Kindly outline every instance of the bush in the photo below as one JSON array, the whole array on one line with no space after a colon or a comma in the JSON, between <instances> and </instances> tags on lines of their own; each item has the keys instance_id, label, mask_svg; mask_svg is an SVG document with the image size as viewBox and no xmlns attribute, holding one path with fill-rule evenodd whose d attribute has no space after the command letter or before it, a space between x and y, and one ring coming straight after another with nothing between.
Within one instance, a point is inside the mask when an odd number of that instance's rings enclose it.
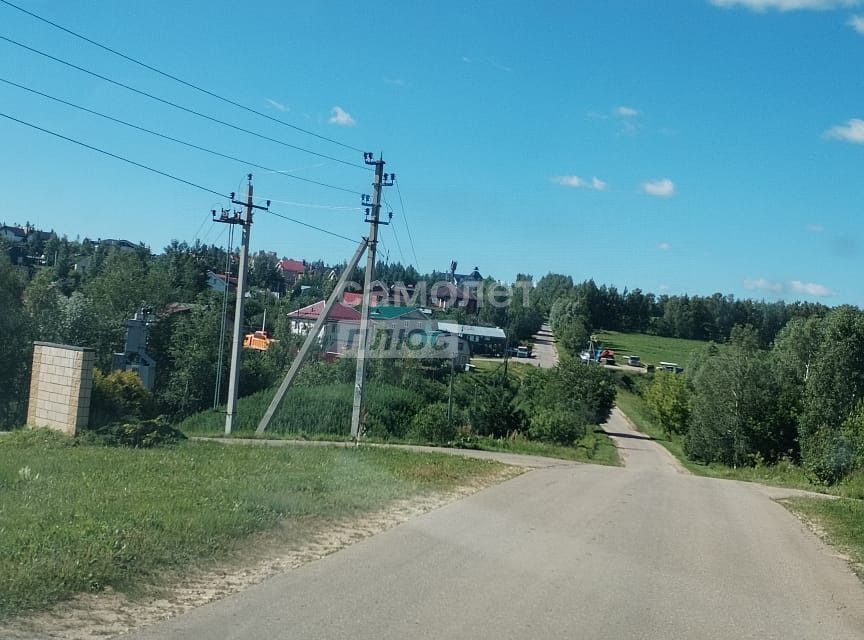
<instances>
[{"instance_id":1,"label":"bush","mask_svg":"<svg viewBox=\"0 0 864 640\"><path fill-rule=\"evenodd\" d=\"M816 482L831 485L837 483L851 472L854 467L855 459L855 449L853 443L844 435L823 430L807 437L802 443L802 458L807 475Z\"/></svg>"},{"instance_id":2,"label":"bush","mask_svg":"<svg viewBox=\"0 0 864 640\"><path fill-rule=\"evenodd\" d=\"M571 446L586 434L586 423L578 414L568 411L557 409L546 409L540 411L532 417L530 423L529 434L532 439L566 446Z\"/></svg>"},{"instance_id":3,"label":"bush","mask_svg":"<svg viewBox=\"0 0 864 640\"><path fill-rule=\"evenodd\" d=\"M108 374L104 374L99 370L95 368L93 378L93 387L91 399L90 426L98 427L124 419L136 419L149 417L152 407L152 395L144 386L136 373L128 371L114 371Z\"/></svg>"},{"instance_id":4,"label":"bush","mask_svg":"<svg viewBox=\"0 0 864 640\"><path fill-rule=\"evenodd\" d=\"M653 381L645 393L644 398L652 417L661 427L667 435L673 434L685 434L688 428L692 409L691 392L685 377L681 375L661 372L656 374Z\"/></svg>"},{"instance_id":5,"label":"bush","mask_svg":"<svg viewBox=\"0 0 864 640\"><path fill-rule=\"evenodd\" d=\"M412 421L410 433L412 439L439 444L447 443L453 441L456 435L456 428L448 423L448 408L446 403L440 402L425 407L415 415Z\"/></svg>"},{"instance_id":6,"label":"bush","mask_svg":"<svg viewBox=\"0 0 864 640\"><path fill-rule=\"evenodd\" d=\"M122 423L116 423L101 427L85 435L86 439L110 446L120 446L136 448L149 448L166 445L175 444L186 439L184 434L170 425L164 418L160 417L152 420L141 420Z\"/></svg>"}]
</instances>

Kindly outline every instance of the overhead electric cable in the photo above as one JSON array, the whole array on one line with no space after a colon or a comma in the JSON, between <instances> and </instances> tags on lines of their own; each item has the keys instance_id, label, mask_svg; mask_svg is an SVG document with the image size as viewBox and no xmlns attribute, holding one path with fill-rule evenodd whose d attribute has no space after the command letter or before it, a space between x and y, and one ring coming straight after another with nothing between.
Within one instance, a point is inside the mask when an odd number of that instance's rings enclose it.
<instances>
[{"instance_id":1,"label":"overhead electric cable","mask_svg":"<svg viewBox=\"0 0 864 640\"><path fill-rule=\"evenodd\" d=\"M86 42L124 59L195 90L226 103L277 123L314 137L360 153L364 150L300 127L232 100L159 69L87 37L37 14L12 3L7 0L0 0L4 4L25 14Z\"/></svg>"},{"instance_id":2,"label":"overhead electric cable","mask_svg":"<svg viewBox=\"0 0 864 640\"><path fill-rule=\"evenodd\" d=\"M143 164L64 135L0 112L0 116L20 124L51 135L132 165L171 179L214 195L227 198L227 196L216 191L166 172ZM348 237L285 215L270 211L272 215L311 229L354 243L357 240Z\"/></svg>"},{"instance_id":3,"label":"overhead electric cable","mask_svg":"<svg viewBox=\"0 0 864 640\"><path fill-rule=\"evenodd\" d=\"M419 272L420 267L416 252L414 245L413 239L408 222L407 215L398 180L394 180L397 189L397 193L399 198L402 215L404 221L415 263L415 267Z\"/></svg>"},{"instance_id":4,"label":"overhead electric cable","mask_svg":"<svg viewBox=\"0 0 864 640\"><path fill-rule=\"evenodd\" d=\"M265 212L277 217L294 223L347 241L356 244L358 239L352 238L305 222L270 210Z\"/></svg>"},{"instance_id":5,"label":"overhead electric cable","mask_svg":"<svg viewBox=\"0 0 864 640\"><path fill-rule=\"evenodd\" d=\"M214 117L147 92L95 72L14 40L6 36L0 35L0 39L14 45L41 56L99 79L161 103L224 126L270 142L332 161L363 170L368 170L368 167L310 150L245 128Z\"/></svg>"},{"instance_id":6,"label":"overhead electric cable","mask_svg":"<svg viewBox=\"0 0 864 640\"><path fill-rule=\"evenodd\" d=\"M270 168L251 161L242 159L179 139L108 115L70 102L50 95L0 77L0 82L10 85L65 105L91 114L139 131L219 157L264 170L290 178L301 181L357 195L362 195L356 191L288 173Z\"/></svg>"},{"instance_id":7,"label":"overhead electric cable","mask_svg":"<svg viewBox=\"0 0 864 640\"><path fill-rule=\"evenodd\" d=\"M387 227L392 231L398 249L403 266L407 266L404 254L402 250L400 240L399 242L398 234L396 230L396 226L391 224ZM392 212L392 208L388 200L385 195L384 201L388 209Z\"/></svg>"},{"instance_id":8,"label":"overhead electric cable","mask_svg":"<svg viewBox=\"0 0 864 640\"><path fill-rule=\"evenodd\" d=\"M137 162L130 159L107 151L53 131L0 112L0 116L20 124L65 140L121 161L157 174L217 196L227 198L227 195L158 169Z\"/></svg>"}]
</instances>

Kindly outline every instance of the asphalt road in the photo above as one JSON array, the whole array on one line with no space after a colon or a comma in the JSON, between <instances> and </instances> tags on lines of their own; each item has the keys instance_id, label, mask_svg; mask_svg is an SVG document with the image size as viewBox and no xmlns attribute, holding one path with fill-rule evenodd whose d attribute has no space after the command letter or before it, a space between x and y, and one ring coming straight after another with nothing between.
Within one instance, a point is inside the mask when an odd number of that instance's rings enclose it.
<instances>
[{"instance_id":1,"label":"asphalt road","mask_svg":"<svg viewBox=\"0 0 864 640\"><path fill-rule=\"evenodd\" d=\"M625 469L564 463L535 469L505 483L452 504L245 591L136 633L134 639L348 638L355 639L495 638L664 639L826 639L864 638L864 588L842 560L769 496L779 492L754 485L689 476L660 446L635 432L617 412L606 427L623 449Z\"/></svg>"},{"instance_id":2,"label":"asphalt road","mask_svg":"<svg viewBox=\"0 0 864 640\"><path fill-rule=\"evenodd\" d=\"M519 359L520 362L526 362L542 368L553 368L558 362L558 356L553 334L549 325L545 324L541 326L540 331L532 337L533 346L532 349L532 358L526 359Z\"/></svg>"}]
</instances>

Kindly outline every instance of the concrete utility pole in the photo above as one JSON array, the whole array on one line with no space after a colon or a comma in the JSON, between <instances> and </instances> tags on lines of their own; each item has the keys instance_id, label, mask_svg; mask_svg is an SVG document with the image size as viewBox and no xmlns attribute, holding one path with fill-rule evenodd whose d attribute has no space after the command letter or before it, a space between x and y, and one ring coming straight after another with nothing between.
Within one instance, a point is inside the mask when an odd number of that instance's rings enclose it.
<instances>
[{"instance_id":1,"label":"concrete utility pole","mask_svg":"<svg viewBox=\"0 0 864 640\"><path fill-rule=\"evenodd\" d=\"M372 199L370 204L364 196L364 203L368 205L366 209L367 216L366 221L370 223L370 231L368 241L367 266L365 271L355 380L351 427L351 436L357 442L362 436L363 425L365 369L366 365L366 351L368 339L369 311L377 248L379 224L390 224L380 220L382 186L392 186L396 175L382 173L385 163L382 157L375 161L372 153L364 153L364 162L375 167Z\"/></svg>"},{"instance_id":2,"label":"concrete utility pole","mask_svg":"<svg viewBox=\"0 0 864 640\"><path fill-rule=\"evenodd\" d=\"M240 224L242 228L242 236L236 293L234 328L232 340L231 363L229 377L228 402L226 412L225 435L231 434L236 416L239 385L240 362L243 338L243 320L248 264L248 259L251 225L253 221L253 213L254 209L267 210L270 204L269 199L266 206L253 205L253 196L252 175L248 174L247 197L245 202L236 200L235 194L231 192L231 203L238 205L245 206L245 219L241 218L240 213L223 210L221 217L217 219L215 209L212 213L215 221L231 224ZM230 289L230 277L226 274L225 286Z\"/></svg>"},{"instance_id":3,"label":"concrete utility pole","mask_svg":"<svg viewBox=\"0 0 864 640\"><path fill-rule=\"evenodd\" d=\"M353 270L359 263L360 259L367 247L367 241L365 237L359 244L353 256L346 266L313 326L308 332L301 348L295 357L288 372L283 380L268 408L258 425L256 432L260 435L266 431L305 359L314 344L318 342L320 333L327 321L332 308L339 302L343 294L345 286Z\"/></svg>"}]
</instances>

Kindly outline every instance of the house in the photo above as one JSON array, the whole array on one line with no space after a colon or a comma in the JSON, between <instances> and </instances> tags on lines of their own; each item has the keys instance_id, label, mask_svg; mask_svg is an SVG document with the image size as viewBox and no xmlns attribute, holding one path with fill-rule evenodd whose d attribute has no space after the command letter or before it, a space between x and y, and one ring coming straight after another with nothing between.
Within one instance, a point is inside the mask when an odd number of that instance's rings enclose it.
<instances>
[{"instance_id":1,"label":"house","mask_svg":"<svg viewBox=\"0 0 864 640\"><path fill-rule=\"evenodd\" d=\"M97 247L109 249L113 248L123 252L129 252L137 250L139 246L127 240L119 239L101 239L94 243Z\"/></svg>"},{"instance_id":2,"label":"house","mask_svg":"<svg viewBox=\"0 0 864 640\"><path fill-rule=\"evenodd\" d=\"M469 274L460 274L455 272L458 265L457 261L452 261L450 265L449 276L449 280L452 284L470 289L476 289L483 280L483 277L479 271L479 267L475 267Z\"/></svg>"},{"instance_id":3,"label":"house","mask_svg":"<svg viewBox=\"0 0 864 640\"><path fill-rule=\"evenodd\" d=\"M27 240L27 232L25 229L15 226L10 226L3 224L5 225L0 225L0 238L3 238L13 243L21 243Z\"/></svg>"},{"instance_id":4,"label":"house","mask_svg":"<svg viewBox=\"0 0 864 640\"><path fill-rule=\"evenodd\" d=\"M454 283L438 283L433 286L430 297L434 305L443 310L455 308L460 308L469 313L474 313L477 309L477 293L475 288L463 285L461 286Z\"/></svg>"},{"instance_id":5,"label":"house","mask_svg":"<svg viewBox=\"0 0 864 640\"><path fill-rule=\"evenodd\" d=\"M213 291L220 293L224 293L226 289L226 274L218 274L209 270L207 272L207 286ZM237 278L233 276L227 276L227 286L230 287L229 291L236 291L237 283Z\"/></svg>"},{"instance_id":6,"label":"house","mask_svg":"<svg viewBox=\"0 0 864 640\"><path fill-rule=\"evenodd\" d=\"M466 341L470 348L472 355L481 355L502 356L505 350L506 340L506 334L503 329L496 327L485 327L438 321L438 328Z\"/></svg>"},{"instance_id":7,"label":"house","mask_svg":"<svg viewBox=\"0 0 864 640\"><path fill-rule=\"evenodd\" d=\"M293 285L305 274L306 268L305 262L287 258L277 261L276 268L277 270L286 282Z\"/></svg>"},{"instance_id":8,"label":"house","mask_svg":"<svg viewBox=\"0 0 864 640\"><path fill-rule=\"evenodd\" d=\"M319 333L319 341L328 357L333 358L340 355L347 350L347 344L359 328L361 314L359 310L343 302L338 302L332 307L326 322ZM308 334L323 311L326 301L322 300L315 303L296 310L288 314L291 324L291 332L302 335Z\"/></svg>"},{"instance_id":9,"label":"house","mask_svg":"<svg viewBox=\"0 0 864 640\"><path fill-rule=\"evenodd\" d=\"M370 295L370 307L376 307L382 304L382 301L386 301L388 297L387 291L378 283L374 283ZM348 305L360 309L362 305L363 295L361 292L354 292L344 291L342 301Z\"/></svg>"}]
</instances>

